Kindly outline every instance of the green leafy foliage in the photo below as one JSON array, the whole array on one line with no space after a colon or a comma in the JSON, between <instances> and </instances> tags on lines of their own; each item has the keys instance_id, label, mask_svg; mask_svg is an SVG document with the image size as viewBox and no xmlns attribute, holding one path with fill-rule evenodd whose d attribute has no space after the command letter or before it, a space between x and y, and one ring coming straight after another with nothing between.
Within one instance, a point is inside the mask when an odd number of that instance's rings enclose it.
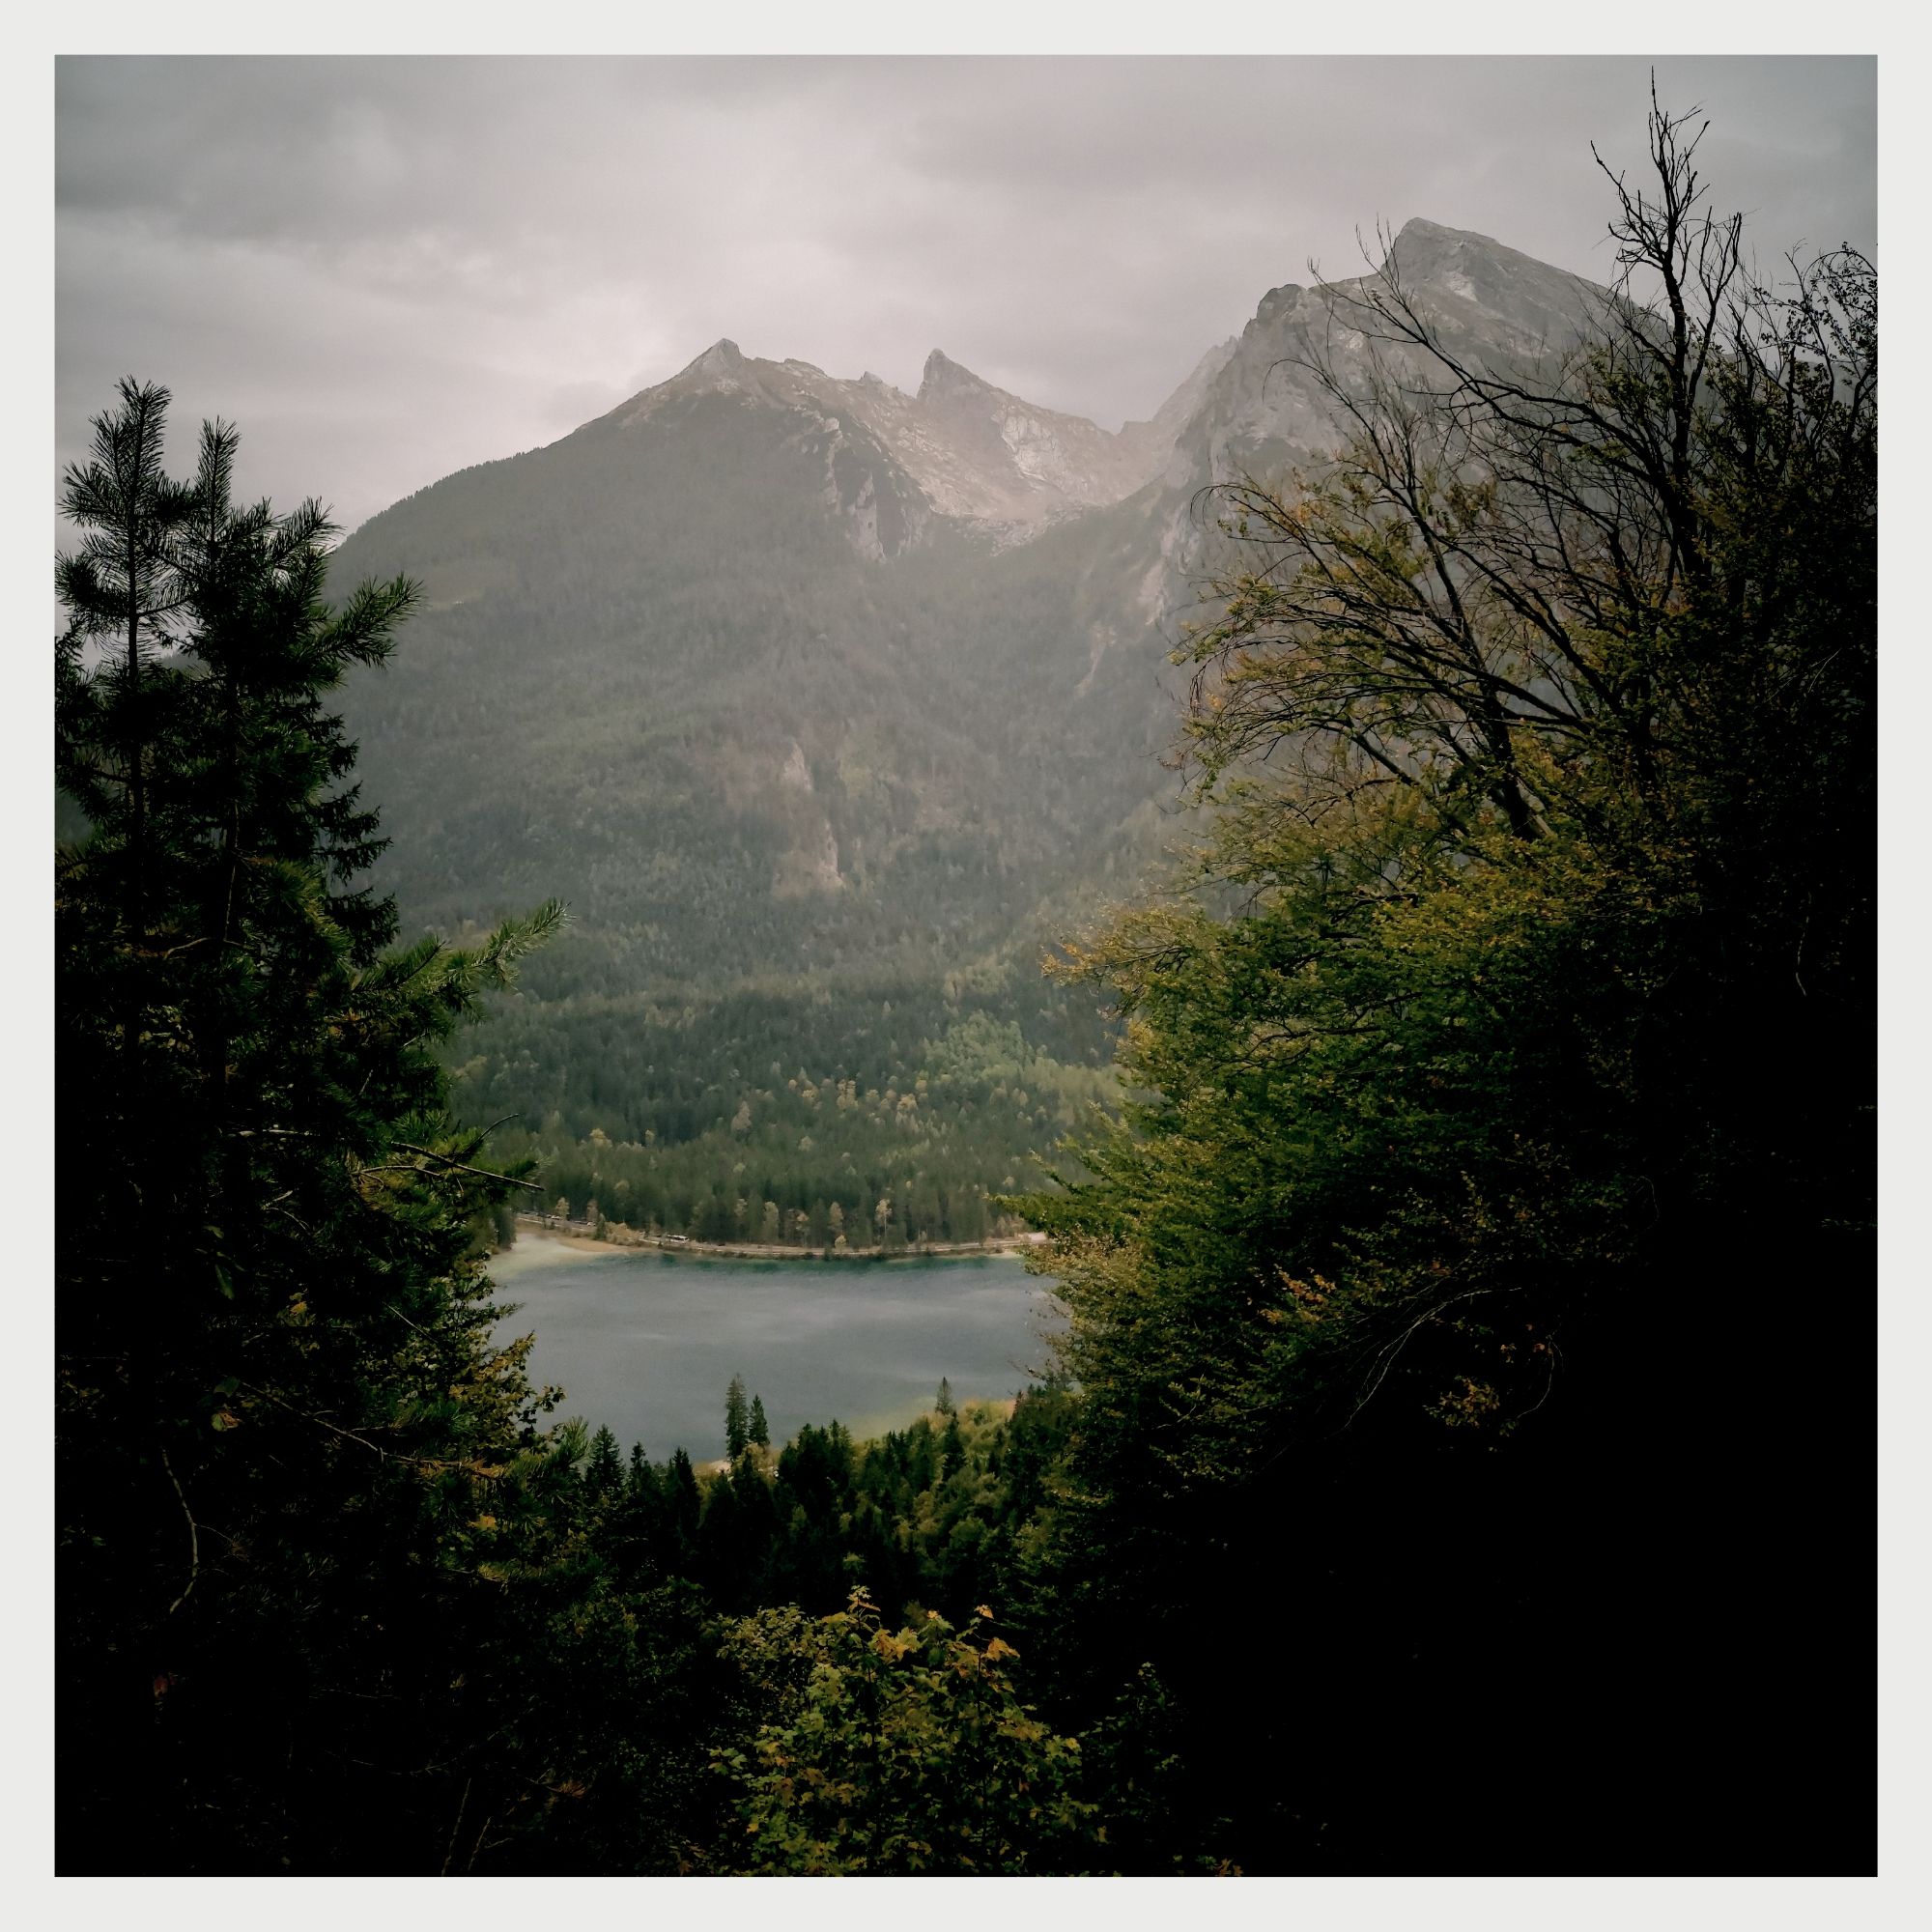
<instances>
[{"instance_id":1,"label":"green leafy foliage","mask_svg":"<svg viewBox=\"0 0 1932 1932\"><path fill-rule=\"evenodd\" d=\"M1864 1290L1815 1299L1869 1270L1876 339L1874 278L1855 256L1828 255L1776 298L1747 284L1735 224L1709 220L1682 125L1656 114L1653 184L1617 191L1620 260L1661 291L1649 310L1619 290L1591 341L1551 367L1469 362L1390 270L1343 311L1384 355L1369 391L1332 389L1352 435L1332 467L1277 492L1250 482L1230 491L1230 537L1250 547L1222 622L1183 649L1199 670L1192 733L1212 828L1190 880L1067 952L1066 969L1113 987L1126 1017L1124 1121L1085 1146L1091 1180L1024 1204L1049 1232L1082 1414L1040 1567L1087 1711L1144 1655L1178 1704L1189 1761L1281 1759L1272 1784L1236 1783L1232 1841L1312 1861L1373 1857L1386 1806L1426 1863L1489 1857L1496 1816L1588 1863L1604 1790L1585 1747L1519 1766L1508 1685L1593 1660L1567 1722L1662 1724L1698 1701L1734 1775L1717 1801L1694 1773L1666 1772L1669 1859L1777 1857L1763 1822L1797 1766L1754 1687L1817 1630L1773 1600L1771 1550L1795 1531L1840 1575L1864 1560L1839 1500L1864 1490L1862 1373L1807 1378L1802 1447L1774 1397L1820 1320L1858 1362L1871 1340ZM1322 1666L1236 1701L1195 1640L1203 1602L1293 1602ZM1864 1628L1854 1610L1831 1619L1833 1655L1864 1658ZM1811 1700L1808 1721L1850 1753L1856 1723ZM1684 1650L1683 1627L1723 1632L1721 1659ZM1837 1815L1832 1854L1856 1861L1863 1826Z\"/></svg>"},{"instance_id":2,"label":"green leafy foliage","mask_svg":"<svg viewBox=\"0 0 1932 1932\"><path fill-rule=\"evenodd\" d=\"M1079 1869L1104 1837L1094 1804L1080 1797L1079 1741L1058 1735L1019 1701L1011 1671L1018 1652L985 1627L992 1613L982 1606L960 1631L934 1612L894 1633L863 1588L853 1590L845 1609L808 1626L781 1612L777 1630L758 1618L729 1645L732 1656L767 1675L757 1688L780 1706L747 1749L723 1749L714 1762L739 1789L728 1868L752 1873L1009 1875Z\"/></svg>"}]
</instances>

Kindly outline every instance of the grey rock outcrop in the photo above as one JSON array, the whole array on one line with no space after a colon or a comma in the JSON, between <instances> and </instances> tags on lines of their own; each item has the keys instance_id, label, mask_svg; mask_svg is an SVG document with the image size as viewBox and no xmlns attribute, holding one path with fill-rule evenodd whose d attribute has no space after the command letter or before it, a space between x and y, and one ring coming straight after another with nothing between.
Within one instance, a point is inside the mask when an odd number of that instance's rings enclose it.
<instances>
[{"instance_id":1,"label":"grey rock outcrop","mask_svg":"<svg viewBox=\"0 0 1932 1932\"><path fill-rule=\"evenodd\" d=\"M936 349L928 355L919 392L911 396L868 371L856 381L840 380L804 361L749 359L730 339L721 339L671 379L634 397L613 413L625 425L642 426L683 397L717 393L796 412L826 435L866 440L912 485L928 512L988 526L1009 542L1083 510L1119 502L1160 474L1210 381L1236 346L1231 342L1211 351L1152 419L1110 433L1084 418L1045 409L987 383ZM855 500L842 505L859 516L854 542L868 554L891 554L864 523L864 504Z\"/></svg>"}]
</instances>

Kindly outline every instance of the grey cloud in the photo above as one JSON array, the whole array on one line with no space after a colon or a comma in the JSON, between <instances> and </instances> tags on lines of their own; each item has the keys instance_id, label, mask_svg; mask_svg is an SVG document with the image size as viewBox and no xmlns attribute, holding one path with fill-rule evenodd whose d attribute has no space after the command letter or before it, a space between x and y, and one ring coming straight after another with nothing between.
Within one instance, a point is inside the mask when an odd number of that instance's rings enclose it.
<instances>
[{"instance_id":1,"label":"grey cloud","mask_svg":"<svg viewBox=\"0 0 1932 1932\"><path fill-rule=\"evenodd\" d=\"M1360 268L1355 231L1425 213L1603 278L1605 193L1587 145L1637 165L1649 68L1637 60L63 60L57 64L58 437L69 457L124 371L171 382L185 434L203 408L240 419L257 473L279 499L320 491L353 523L452 468L552 439L729 334L753 355L802 357L848 377L868 367L909 387L933 345L1006 387L1108 424L1151 413L1209 343L1238 329L1269 285ZM1751 210L1761 254L1802 240L1875 246L1874 65L1868 60L1662 60L1658 84L1667 103L1702 100L1715 118L1704 157L1719 200Z\"/></svg>"}]
</instances>

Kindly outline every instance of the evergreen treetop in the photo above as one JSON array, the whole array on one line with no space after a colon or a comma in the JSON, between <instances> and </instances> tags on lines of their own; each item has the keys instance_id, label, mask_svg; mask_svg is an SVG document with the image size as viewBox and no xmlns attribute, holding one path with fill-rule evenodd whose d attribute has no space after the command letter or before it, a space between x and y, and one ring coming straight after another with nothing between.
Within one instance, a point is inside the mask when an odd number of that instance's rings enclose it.
<instances>
[{"instance_id":1,"label":"evergreen treetop","mask_svg":"<svg viewBox=\"0 0 1932 1932\"><path fill-rule=\"evenodd\" d=\"M735 1462L743 1452L750 1438L750 1415L745 1385L741 1376L734 1374L727 1388L724 1411L726 1450L728 1458Z\"/></svg>"}]
</instances>

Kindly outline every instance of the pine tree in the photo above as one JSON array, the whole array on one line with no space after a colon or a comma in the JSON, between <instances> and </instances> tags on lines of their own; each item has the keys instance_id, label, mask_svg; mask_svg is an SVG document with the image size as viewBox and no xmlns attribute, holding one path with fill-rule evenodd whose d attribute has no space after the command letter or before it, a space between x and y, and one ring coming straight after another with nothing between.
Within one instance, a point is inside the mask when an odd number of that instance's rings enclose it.
<instances>
[{"instance_id":1,"label":"pine tree","mask_svg":"<svg viewBox=\"0 0 1932 1932\"><path fill-rule=\"evenodd\" d=\"M952 1417L955 1411L948 1378L943 1377L938 1388L935 1406L936 1412L943 1416Z\"/></svg>"},{"instance_id":2,"label":"pine tree","mask_svg":"<svg viewBox=\"0 0 1932 1932\"><path fill-rule=\"evenodd\" d=\"M95 417L90 461L68 469L60 492L60 512L83 533L79 549L56 559L56 589L70 619L57 655L59 716L56 779L97 826L118 821L125 828L113 850L127 932L138 931L147 838L149 770L161 689L175 682L154 660L165 647L180 597L170 544L188 512L188 493L161 469L169 391L127 378L119 384L120 410ZM101 639L110 654L91 676L82 671L82 644Z\"/></svg>"},{"instance_id":3,"label":"pine tree","mask_svg":"<svg viewBox=\"0 0 1932 1932\"><path fill-rule=\"evenodd\" d=\"M761 1397L754 1394L752 1403L748 1434L750 1442L765 1448L770 1448L769 1429Z\"/></svg>"},{"instance_id":4,"label":"pine tree","mask_svg":"<svg viewBox=\"0 0 1932 1932\"><path fill-rule=\"evenodd\" d=\"M749 1439L750 1423L745 1385L741 1376L734 1375L728 1386L724 1408L726 1454L734 1462L743 1452Z\"/></svg>"},{"instance_id":5,"label":"pine tree","mask_svg":"<svg viewBox=\"0 0 1932 1932\"><path fill-rule=\"evenodd\" d=\"M483 1685L528 1634L520 1605L465 1587L490 1492L546 1464L518 1345L501 1350L470 1223L518 1182L479 1161L484 1138L448 1121L437 1046L562 918L554 905L465 952L429 939L393 953L394 911L354 884L379 845L348 777L355 755L327 701L351 666L380 664L415 594L406 582L363 587L333 611L322 599L329 524L313 503L284 518L228 501L234 432L210 425L192 485L168 484L157 468L165 392L124 384L122 411L97 425L97 472L70 476L63 506L117 532L59 565L71 621L60 644L56 770L91 830L57 858L57 1032L62 1080L79 1096L57 1120L57 1312L64 1865L150 1869L436 1868L492 1690L451 1691L449 1647L467 1644ZM79 646L118 610L125 652L90 668Z\"/></svg>"},{"instance_id":6,"label":"pine tree","mask_svg":"<svg viewBox=\"0 0 1932 1932\"><path fill-rule=\"evenodd\" d=\"M686 1450L681 1446L675 1449L664 1471L663 1480L666 1500L674 1532L686 1561L695 1540L701 1513L702 1501L694 1466Z\"/></svg>"},{"instance_id":7,"label":"pine tree","mask_svg":"<svg viewBox=\"0 0 1932 1932\"><path fill-rule=\"evenodd\" d=\"M592 1499L603 1500L616 1495L624 1487L624 1469L614 1434L606 1426L600 1426L593 1434L584 1471L584 1486Z\"/></svg>"}]
</instances>

